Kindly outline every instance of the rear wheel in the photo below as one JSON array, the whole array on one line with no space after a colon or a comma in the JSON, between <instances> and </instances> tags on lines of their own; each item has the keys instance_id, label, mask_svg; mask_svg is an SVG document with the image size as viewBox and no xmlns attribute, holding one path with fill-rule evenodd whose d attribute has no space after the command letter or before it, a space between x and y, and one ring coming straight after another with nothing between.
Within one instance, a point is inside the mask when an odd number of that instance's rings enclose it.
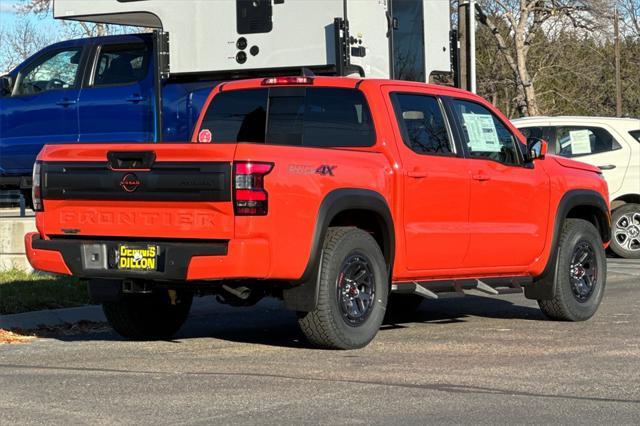
<instances>
[{"instance_id":1,"label":"rear wheel","mask_svg":"<svg viewBox=\"0 0 640 426\"><path fill-rule=\"evenodd\" d=\"M600 236L594 225L586 221L577 219L566 219L559 241L555 288L553 298L549 300L542 300L538 302L541 309L546 316L554 320L575 321L583 321L589 319L596 313L603 296L606 283L606 256Z\"/></svg>"},{"instance_id":2,"label":"rear wheel","mask_svg":"<svg viewBox=\"0 0 640 426\"><path fill-rule=\"evenodd\" d=\"M193 294L186 292L176 292L175 297L171 298L168 291L161 290L151 295L128 295L118 302L103 302L103 309L108 322L119 335L134 340L164 340L172 338L182 326L187 318L192 304Z\"/></svg>"},{"instance_id":3,"label":"rear wheel","mask_svg":"<svg viewBox=\"0 0 640 426\"><path fill-rule=\"evenodd\" d=\"M357 228L349 227L329 228L325 240L321 260L318 305L314 311L304 314L299 320L300 327L310 342L317 346L335 349L354 349L364 347L375 337L384 318L388 292L388 278L385 260L377 243L371 235Z\"/></svg>"},{"instance_id":4,"label":"rear wheel","mask_svg":"<svg viewBox=\"0 0 640 426\"><path fill-rule=\"evenodd\" d=\"M629 203L617 208L612 215L612 219L613 235L610 246L612 251L617 255L623 258L632 259L640 259L640 204L633 204Z\"/></svg>"}]
</instances>

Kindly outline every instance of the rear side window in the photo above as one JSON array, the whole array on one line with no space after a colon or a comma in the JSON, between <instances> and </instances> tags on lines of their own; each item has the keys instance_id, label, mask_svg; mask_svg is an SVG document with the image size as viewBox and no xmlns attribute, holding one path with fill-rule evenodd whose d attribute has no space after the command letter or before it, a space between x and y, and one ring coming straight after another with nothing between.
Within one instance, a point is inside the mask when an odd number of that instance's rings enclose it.
<instances>
[{"instance_id":1,"label":"rear side window","mask_svg":"<svg viewBox=\"0 0 640 426\"><path fill-rule=\"evenodd\" d=\"M608 152L621 149L620 145L608 131L602 128L596 127L558 127L556 130L557 150L559 155L566 157L574 157Z\"/></svg>"},{"instance_id":2,"label":"rear side window","mask_svg":"<svg viewBox=\"0 0 640 426\"><path fill-rule=\"evenodd\" d=\"M134 83L144 79L147 73L149 58L149 51L145 44L140 45L108 46L102 46L96 65L94 80L94 86L121 85Z\"/></svg>"},{"instance_id":3,"label":"rear side window","mask_svg":"<svg viewBox=\"0 0 640 426\"><path fill-rule=\"evenodd\" d=\"M637 131L632 131L630 132L631 136L635 138L636 140L640 142L640 130L635 130Z\"/></svg>"},{"instance_id":4,"label":"rear side window","mask_svg":"<svg viewBox=\"0 0 640 426\"><path fill-rule=\"evenodd\" d=\"M405 144L415 152L421 154L442 154L449 155L453 152L443 112L439 102L435 97L423 95L394 94L394 106Z\"/></svg>"},{"instance_id":5,"label":"rear side window","mask_svg":"<svg viewBox=\"0 0 640 426\"><path fill-rule=\"evenodd\" d=\"M212 135L212 142L225 143L251 142L295 146L322 147L361 147L372 146L375 142L375 134L371 114L363 94L355 89L283 87L268 89L239 90L219 93L214 98L205 116L201 129L210 131Z\"/></svg>"}]
</instances>

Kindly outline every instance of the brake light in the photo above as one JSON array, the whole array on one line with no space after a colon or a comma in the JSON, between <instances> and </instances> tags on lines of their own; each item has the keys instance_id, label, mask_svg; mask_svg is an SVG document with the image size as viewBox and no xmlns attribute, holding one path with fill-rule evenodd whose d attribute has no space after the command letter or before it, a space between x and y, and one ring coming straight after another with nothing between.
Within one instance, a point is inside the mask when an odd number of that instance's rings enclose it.
<instances>
[{"instance_id":1,"label":"brake light","mask_svg":"<svg viewBox=\"0 0 640 426\"><path fill-rule=\"evenodd\" d=\"M268 194L264 187L264 177L271 172L274 166L272 163L256 162L236 162L234 165L234 206L235 214L239 216L265 216L268 212Z\"/></svg>"},{"instance_id":2,"label":"brake light","mask_svg":"<svg viewBox=\"0 0 640 426\"><path fill-rule=\"evenodd\" d=\"M43 211L42 193L41 178L41 161L36 161L34 165L32 179L32 197L33 207L34 211Z\"/></svg>"},{"instance_id":3,"label":"brake light","mask_svg":"<svg viewBox=\"0 0 640 426\"><path fill-rule=\"evenodd\" d=\"M267 78L262 81L262 86L283 85L311 85L314 83L314 79L310 77L274 77L272 78Z\"/></svg>"}]
</instances>

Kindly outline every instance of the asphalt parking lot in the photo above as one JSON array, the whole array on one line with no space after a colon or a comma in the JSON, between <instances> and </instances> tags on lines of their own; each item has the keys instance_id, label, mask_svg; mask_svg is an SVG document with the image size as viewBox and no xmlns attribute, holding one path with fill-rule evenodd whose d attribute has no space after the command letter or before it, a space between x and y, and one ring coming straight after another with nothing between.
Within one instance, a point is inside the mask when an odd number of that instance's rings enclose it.
<instances>
[{"instance_id":1,"label":"asphalt parking lot","mask_svg":"<svg viewBox=\"0 0 640 426\"><path fill-rule=\"evenodd\" d=\"M612 261L609 266L609 281L606 296L597 317L586 323L557 323L544 320L535 303L515 294L495 299L476 297L424 303L419 312L397 323L385 325L372 345L362 350L343 352L308 349L291 313L281 310L277 302L264 302L253 308L236 310L212 304L210 309L193 316L174 342L138 343L123 341L109 331L36 340L27 345L0 346L0 423L131 424L318 424L418 424L430 423L521 424L525 423L638 424L640 412L640 261Z\"/></svg>"}]
</instances>

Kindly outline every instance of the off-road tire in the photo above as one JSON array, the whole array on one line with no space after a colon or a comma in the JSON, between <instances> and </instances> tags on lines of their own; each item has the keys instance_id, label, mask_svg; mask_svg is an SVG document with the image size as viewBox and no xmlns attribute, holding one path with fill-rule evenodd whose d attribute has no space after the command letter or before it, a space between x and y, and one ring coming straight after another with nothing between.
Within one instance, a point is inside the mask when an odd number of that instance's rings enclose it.
<instances>
[{"instance_id":1,"label":"off-road tire","mask_svg":"<svg viewBox=\"0 0 640 426\"><path fill-rule=\"evenodd\" d=\"M640 204L629 203L622 206L613 211L612 216L612 228L613 234L610 246L611 250L619 257L627 259L640 259L640 250L629 250L624 248L618 241L615 234L617 224L623 216L635 213L640 214Z\"/></svg>"},{"instance_id":2,"label":"off-road tire","mask_svg":"<svg viewBox=\"0 0 640 426\"><path fill-rule=\"evenodd\" d=\"M315 310L302 315L298 321L301 328L310 343L316 346L331 349L355 349L364 347L372 341L381 326L385 313L389 288L388 275L385 260L379 246L373 237L366 232L354 227L336 227L327 229L320 261L318 303ZM355 325L350 324L342 309L338 294L338 281L345 262L354 256L364 258L369 264L375 292L369 312L361 324Z\"/></svg>"},{"instance_id":3,"label":"off-road tire","mask_svg":"<svg viewBox=\"0 0 640 426\"><path fill-rule=\"evenodd\" d=\"M182 326L188 317L194 294L187 292L177 292L176 305L172 305L167 291L159 291L151 295L127 295L118 302L103 302L103 310L109 323L116 332L126 338L134 340L167 340L172 338Z\"/></svg>"},{"instance_id":4,"label":"off-road tire","mask_svg":"<svg viewBox=\"0 0 640 426\"><path fill-rule=\"evenodd\" d=\"M604 294L606 283L606 257L601 238L598 231L593 224L584 220L576 219L566 219L558 243L558 257L555 274L556 278L553 298L549 300L539 300L538 304L545 315L552 320L565 321L584 321L589 319L596 313ZM595 284L589 297L583 301L579 301L572 290L571 277L571 264L576 246L585 242L593 249L594 260L597 268Z\"/></svg>"}]
</instances>

